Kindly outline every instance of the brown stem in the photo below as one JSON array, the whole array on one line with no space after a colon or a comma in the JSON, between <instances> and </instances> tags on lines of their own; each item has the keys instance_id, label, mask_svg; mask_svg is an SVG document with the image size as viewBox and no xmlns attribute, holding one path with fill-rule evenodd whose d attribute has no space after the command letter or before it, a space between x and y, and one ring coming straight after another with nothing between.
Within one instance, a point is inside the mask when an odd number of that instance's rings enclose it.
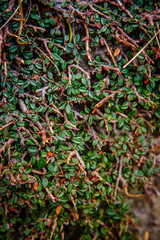
<instances>
[{"instance_id":1,"label":"brown stem","mask_svg":"<svg viewBox=\"0 0 160 240\"><path fill-rule=\"evenodd\" d=\"M86 23L85 22L83 23L85 28L86 33L86 37L82 40L85 41L86 54L88 59L88 60L92 61L89 50L89 31Z\"/></svg>"},{"instance_id":2,"label":"brown stem","mask_svg":"<svg viewBox=\"0 0 160 240\"><path fill-rule=\"evenodd\" d=\"M119 170L118 177L117 177L115 189L114 196L116 198L118 188L119 182L122 177L121 175L122 173L122 167L123 155L122 155L119 162Z\"/></svg>"}]
</instances>

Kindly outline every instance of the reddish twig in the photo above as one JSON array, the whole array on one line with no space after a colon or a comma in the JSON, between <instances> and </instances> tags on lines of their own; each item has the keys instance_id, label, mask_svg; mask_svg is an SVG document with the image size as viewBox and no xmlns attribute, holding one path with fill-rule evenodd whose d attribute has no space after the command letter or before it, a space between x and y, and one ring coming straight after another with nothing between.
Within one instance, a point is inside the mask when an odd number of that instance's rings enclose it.
<instances>
[{"instance_id":1,"label":"reddish twig","mask_svg":"<svg viewBox=\"0 0 160 240\"><path fill-rule=\"evenodd\" d=\"M4 31L0 30L0 66L2 62L2 51L3 37L3 32Z\"/></svg>"},{"instance_id":2,"label":"reddish twig","mask_svg":"<svg viewBox=\"0 0 160 240\"><path fill-rule=\"evenodd\" d=\"M23 112L32 120L32 119L29 113L28 114L28 110L23 100L21 99L20 98L18 102L20 107L20 108L22 111ZM42 124L38 121L35 123L33 123L37 125L40 130L42 130L43 129Z\"/></svg>"},{"instance_id":3,"label":"reddish twig","mask_svg":"<svg viewBox=\"0 0 160 240\"><path fill-rule=\"evenodd\" d=\"M5 150L8 144L9 147L8 152L8 164L10 164L10 155L11 157L10 148L11 143L12 143L16 140L14 139L9 139L0 149L0 156L2 157L1 153L4 152L5 152Z\"/></svg>"},{"instance_id":4,"label":"reddish twig","mask_svg":"<svg viewBox=\"0 0 160 240\"><path fill-rule=\"evenodd\" d=\"M14 124L14 121L13 121L11 122L10 122L2 127L1 126L0 131L4 129L12 124Z\"/></svg>"},{"instance_id":5,"label":"reddish twig","mask_svg":"<svg viewBox=\"0 0 160 240\"><path fill-rule=\"evenodd\" d=\"M128 192L127 183L124 179L125 178L120 177L122 178L120 179L123 184L123 188L125 192L125 194L129 197L142 197L146 195L144 194L132 194Z\"/></svg>"},{"instance_id":6,"label":"reddish twig","mask_svg":"<svg viewBox=\"0 0 160 240\"><path fill-rule=\"evenodd\" d=\"M77 159L83 168L86 168L85 164L83 160L79 154L77 150L72 150L74 151L71 151L68 157L66 162L67 162L68 165L70 161L73 156L76 156L77 158Z\"/></svg>"},{"instance_id":7,"label":"reddish twig","mask_svg":"<svg viewBox=\"0 0 160 240\"><path fill-rule=\"evenodd\" d=\"M132 15L125 7L121 2L120 0L116 0L116 1L121 8L121 9L125 11L128 16L132 19L133 19L133 16Z\"/></svg>"},{"instance_id":8,"label":"reddish twig","mask_svg":"<svg viewBox=\"0 0 160 240\"><path fill-rule=\"evenodd\" d=\"M118 187L120 179L121 181L122 175L121 177L122 171L122 167L123 155L122 155L119 162L119 166L118 177L117 177L115 189L114 196L116 198Z\"/></svg>"},{"instance_id":9,"label":"reddish twig","mask_svg":"<svg viewBox=\"0 0 160 240\"><path fill-rule=\"evenodd\" d=\"M106 41L102 36L100 39L100 42L103 47L104 44L106 48L108 53L110 56L116 68L118 68L117 64L111 51Z\"/></svg>"},{"instance_id":10,"label":"reddish twig","mask_svg":"<svg viewBox=\"0 0 160 240\"><path fill-rule=\"evenodd\" d=\"M85 30L86 32L86 37L82 40L85 41L85 42L86 53L88 60L92 61L90 54L89 45L89 31L86 23L84 23Z\"/></svg>"},{"instance_id":11,"label":"reddish twig","mask_svg":"<svg viewBox=\"0 0 160 240\"><path fill-rule=\"evenodd\" d=\"M36 26L29 24L24 24L24 27L34 28L32 29L36 32L38 31L36 30L46 31L46 29Z\"/></svg>"},{"instance_id":12,"label":"reddish twig","mask_svg":"<svg viewBox=\"0 0 160 240\"><path fill-rule=\"evenodd\" d=\"M55 198L49 190L49 188L47 186L45 189L49 198L51 199L53 203L55 202Z\"/></svg>"},{"instance_id":13,"label":"reddish twig","mask_svg":"<svg viewBox=\"0 0 160 240\"><path fill-rule=\"evenodd\" d=\"M45 95L46 91L49 87L50 86L46 86L44 87L35 91L37 92L35 93L42 92L42 97L44 101L45 99Z\"/></svg>"},{"instance_id":14,"label":"reddish twig","mask_svg":"<svg viewBox=\"0 0 160 240\"><path fill-rule=\"evenodd\" d=\"M64 115L65 123L69 125L75 130L79 130L79 128L78 128L73 124L70 122L69 121L67 117L67 115L64 111Z\"/></svg>"},{"instance_id":15,"label":"reddish twig","mask_svg":"<svg viewBox=\"0 0 160 240\"><path fill-rule=\"evenodd\" d=\"M54 232L57 225L58 216L57 218L57 215L52 226L52 229L51 234L49 240L51 240Z\"/></svg>"},{"instance_id":16,"label":"reddish twig","mask_svg":"<svg viewBox=\"0 0 160 240\"><path fill-rule=\"evenodd\" d=\"M134 91L136 96L137 96L139 104L140 103L142 99L145 103L150 102L152 105L153 106L156 104L151 100L148 98L146 99L141 96L138 92L135 86L132 87Z\"/></svg>"},{"instance_id":17,"label":"reddish twig","mask_svg":"<svg viewBox=\"0 0 160 240\"><path fill-rule=\"evenodd\" d=\"M78 65L73 64L69 66L68 66L69 80L69 82L67 83L71 84L71 69L74 67L79 70L84 74L86 75L88 81L89 89L91 88L90 77L89 73L83 69L83 68Z\"/></svg>"},{"instance_id":18,"label":"reddish twig","mask_svg":"<svg viewBox=\"0 0 160 240\"><path fill-rule=\"evenodd\" d=\"M155 37L159 34L160 30L156 33L155 34L148 42L135 56L126 64L122 67L125 68L141 53L142 52L143 52L146 47L153 41ZM153 61L152 62L153 64Z\"/></svg>"},{"instance_id":19,"label":"reddish twig","mask_svg":"<svg viewBox=\"0 0 160 240\"><path fill-rule=\"evenodd\" d=\"M119 92L123 91L122 87L121 89L119 89L115 91L112 92L109 96L104 98L97 104L95 106L94 111L93 109L92 113L93 115L98 108L99 108L106 102L111 98L114 98L115 94L117 94L117 92Z\"/></svg>"},{"instance_id":20,"label":"reddish twig","mask_svg":"<svg viewBox=\"0 0 160 240\"><path fill-rule=\"evenodd\" d=\"M0 28L0 30L2 30L14 16L17 12L20 7L20 5L19 5L11 16ZM21 0L21 4L22 2L24 0Z\"/></svg>"}]
</instances>

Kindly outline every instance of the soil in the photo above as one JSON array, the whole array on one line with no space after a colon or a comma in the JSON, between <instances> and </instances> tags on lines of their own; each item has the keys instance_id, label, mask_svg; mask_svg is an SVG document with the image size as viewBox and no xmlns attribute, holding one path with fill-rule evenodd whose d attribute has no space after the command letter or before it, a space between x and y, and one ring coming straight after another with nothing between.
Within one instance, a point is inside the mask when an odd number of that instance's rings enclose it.
<instances>
[{"instance_id":1,"label":"soil","mask_svg":"<svg viewBox=\"0 0 160 240\"><path fill-rule=\"evenodd\" d=\"M158 176L154 178L155 188L154 192L150 193L151 194L147 197L136 199L138 198L127 199L130 201L131 205L130 209L132 213L137 220L137 228L139 232L140 236L139 240L160 240L160 187L159 176Z\"/></svg>"}]
</instances>

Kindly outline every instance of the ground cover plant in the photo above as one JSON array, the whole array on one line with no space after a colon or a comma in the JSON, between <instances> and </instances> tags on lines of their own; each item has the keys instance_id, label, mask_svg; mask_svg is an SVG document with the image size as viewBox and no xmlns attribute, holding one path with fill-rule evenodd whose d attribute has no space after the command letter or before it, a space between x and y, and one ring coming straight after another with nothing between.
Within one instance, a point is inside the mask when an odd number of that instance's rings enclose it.
<instances>
[{"instance_id":1,"label":"ground cover plant","mask_svg":"<svg viewBox=\"0 0 160 240\"><path fill-rule=\"evenodd\" d=\"M0 239L79 239L83 240L98 239L138 239L136 220L129 213L129 204L124 197L141 197L148 194L155 189L151 177L159 173L157 157L159 146L155 139L160 134L160 83L159 68L160 46L159 42L160 36L159 26L160 22L160 2L152 0L148 1L139 0L111 1L107 0L81 1L9 0L0 0L0 114L0 156L1 160L0 169Z\"/></svg>"}]
</instances>

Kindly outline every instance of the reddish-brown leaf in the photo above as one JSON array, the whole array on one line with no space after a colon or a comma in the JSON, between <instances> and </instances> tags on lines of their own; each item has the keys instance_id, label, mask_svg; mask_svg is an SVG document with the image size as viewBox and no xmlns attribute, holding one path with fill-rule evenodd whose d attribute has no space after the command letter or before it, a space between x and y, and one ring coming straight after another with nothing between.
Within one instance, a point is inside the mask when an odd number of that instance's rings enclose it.
<instances>
[{"instance_id":1,"label":"reddish-brown leaf","mask_svg":"<svg viewBox=\"0 0 160 240\"><path fill-rule=\"evenodd\" d=\"M34 189L37 190L38 186L39 186L37 181L34 185Z\"/></svg>"},{"instance_id":2,"label":"reddish-brown leaf","mask_svg":"<svg viewBox=\"0 0 160 240\"><path fill-rule=\"evenodd\" d=\"M56 209L56 214L59 215L60 211L62 206L60 205L58 205Z\"/></svg>"},{"instance_id":3,"label":"reddish-brown leaf","mask_svg":"<svg viewBox=\"0 0 160 240\"><path fill-rule=\"evenodd\" d=\"M47 155L52 157L53 155L53 153L52 152L48 152Z\"/></svg>"},{"instance_id":4,"label":"reddish-brown leaf","mask_svg":"<svg viewBox=\"0 0 160 240\"><path fill-rule=\"evenodd\" d=\"M114 55L114 57L118 56L120 53L120 49L118 48L116 48L113 55Z\"/></svg>"},{"instance_id":5,"label":"reddish-brown leaf","mask_svg":"<svg viewBox=\"0 0 160 240\"><path fill-rule=\"evenodd\" d=\"M75 217L78 221L79 218L79 215L76 211L75 216Z\"/></svg>"}]
</instances>

